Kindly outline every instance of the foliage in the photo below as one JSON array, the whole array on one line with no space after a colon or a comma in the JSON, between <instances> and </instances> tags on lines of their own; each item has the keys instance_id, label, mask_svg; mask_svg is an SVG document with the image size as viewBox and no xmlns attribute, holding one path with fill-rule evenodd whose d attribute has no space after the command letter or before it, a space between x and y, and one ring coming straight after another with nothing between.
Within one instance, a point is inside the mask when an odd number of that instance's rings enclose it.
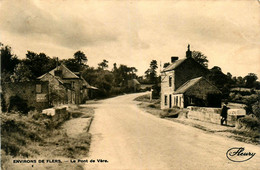
<instances>
[{"instance_id":1,"label":"foliage","mask_svg":"<svg viewBox=\"0 0 260 170\"><path fill-rule=\"evenodd\" d=\"M194 60L198 62L200 64L207 68L208 68L208 61L207 56L206 56L202 53L199 51L192 51L192 58L194 58Z\"/></svg>"},{"instance_id":2,"label":"foliage","mask_svg":"<svg viewBox=\"0 0 260 170\"><path fill-rule=\"evenodd\" d=\"M28 51L27 50L26 59L22 60L23 63L28 67L32 74L32 78L35 79L40 76L51 70L55 68L57 64L57 59L53 58L51 58L45 54L44 53L40 53L38 54L34 52Z\"/></svg>"},{"instance_id":3,"label":"foliage","mask_svg":"<svg viewBox=\"0 0 260 170\"><path fill-rule=\"evenodd\" d=\"M0 93L1 101L1 110L2 112L6 112L7 110L6 102L4 96L3 92L1 95Z\"/></svg>"},{"instance_id":4,"label":"foliage","mask_svg":"<svg viewBox=\"0 0 260 170\"><path fill-rule=\"evenodd\" d=\"M12 52L11 47L7 46L4 46L4 45L0 43L0 48L1 46L0 50L1 62L1 72L6 72L13 73L13 71L15 67L19 62L19 61L16 55L12 54Z\"/></svg>"},{"instance_id":5,"label":"foliage","mask_svg":"<svg viewBox=\"0 0 260 170\"><path fill-rule=\"evenodd\" d=\"M146 70L145 73L147 79L149 79L150 83L157 83L157 73L156 69L158 68L157 62L156 60L152 60L150 63L150 65L149 69Z\"/></svg>"},{"instance_id":6,"label":"foliage","mask_svg":"<svg viewBox=\"0 0 260 170\"><path fill-rule=\"evenodd\" d=\"M85 54L83 53L85 52L79 51L78 51L74 53L74 58L79 65L81 65L83 63L87 62L88 60Z\"/></svg>"},{"instance_id":7,"label":"foliage","mask_svg":"<svg viewBox=\"0 0 260 170\"><path fill-rule=\"evenodd\" d=\"M104 70L104 69L108 68L108 61L104 59L101 63L98 64L98 68Z\"/></svg>"},{"instance_id":8,"label":"foliage","mask_svg":"<svg viewBox=\"0 0 260 170\"><path fill-rule=\"evenodd\" d=\"M77 62L78 61L72 58L69 59L61 61L66 65L67 68L74 72L79 72L80 70L80 64Z\"/></svg>"},{"instance_id":9,"label":"foliage","mask_svg":"<svg viewBox=\"0 0 260 170\"><path fill-rule=\"evenodd\" d=\"M248 73L248 75L244 77L245 83L245 87L251 88L254 87L255 84L257 79L259 78L255 75L257 74L252 73Z\"/></svg>"},{"instance_id":10,"label":"foliage","mask_svg":"<svg viewBox=\"0 0 260 170\"><path fill-rule=\"evenodd\" d=\"M23 99L16 95L17 96L11 96L10 99L9 103L8 112L14 111L18 111L22 113L23 114L27 114L30 109L28 107L27 102Z\"/></svg>"},{"instance_id":11,"label":"foliage","mask_svg":"<svg viewBox=\"0 0 260 170\"><path fill-rule=\"evenodd\" d=\"M10 77L12 82L22 82L31 80L33 76L33 74L27 65L26 65L22 62L17 65L16 66L14 70L14 72Z\"/></svg>"},{"instance_id":12,"label":"foliage","mask_svg":"<svg viewBox=\"0 0 260 170\"><path fill-rule=\"evenodd\" d=\"M255 102L252 106L252 110L255 116L260 120L260 101L259 100Z\"/></svg>"},{"instance_id":13,"label":"foliage","mask_svg":"<svg viewBox=\"0 0 260 170\"><path fill-rule=\"evenodd\" d=\"M166 63L164 63L163 68L165 68L171 64L168 62Z\"/></svg>"},{"instance_id":14,"label":"foliage","mask_svg":"<svg viewBox=\"0 0 260 170\"><path fill-rule=\"evenodd\" d=\"M260 129L260 120L258 119L253 115L246 115L245 117L238 119L238 121L236 125L236 127L240 129L244 129L254 131L259 131Z\"/></svg>"}]
</instances>

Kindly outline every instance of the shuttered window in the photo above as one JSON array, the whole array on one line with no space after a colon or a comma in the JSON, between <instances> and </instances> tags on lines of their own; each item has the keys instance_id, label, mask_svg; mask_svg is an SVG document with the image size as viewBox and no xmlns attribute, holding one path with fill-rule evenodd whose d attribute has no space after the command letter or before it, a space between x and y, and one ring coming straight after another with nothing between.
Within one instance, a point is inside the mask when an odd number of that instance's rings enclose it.
<instances>
[{"instance_id":1,"label":"shuttered window","mask_svg":"<svg viewBox=\"0 0 260 170\"><path fill-rule=\"evenodd\" d=\"M36 93L41 93L42 91L41 84L36 84Z\"/></svg>"}]
</instances>

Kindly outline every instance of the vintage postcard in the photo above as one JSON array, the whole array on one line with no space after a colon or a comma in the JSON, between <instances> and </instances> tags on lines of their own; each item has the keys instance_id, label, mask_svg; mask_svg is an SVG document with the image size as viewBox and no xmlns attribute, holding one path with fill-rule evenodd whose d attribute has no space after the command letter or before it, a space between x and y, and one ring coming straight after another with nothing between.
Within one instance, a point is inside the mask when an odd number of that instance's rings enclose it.
<instances>
[{"instance_id":1,"label":"vintage postcard","mask_svg":"<svg viewBox=\"0 0 260 170\"><path fill-rule=\"evenodd\" d=\"M186 170L259 169L260 165L260 64L260 0L222 0L218 1L190 0L179 1L175 0L73 0L0 0L0 9L1 105L1 170L40 170L48 169L63 170L68 169L83 170L95 169L104 170L168 170L181 169Z\"/></svg>"}]
</instances>

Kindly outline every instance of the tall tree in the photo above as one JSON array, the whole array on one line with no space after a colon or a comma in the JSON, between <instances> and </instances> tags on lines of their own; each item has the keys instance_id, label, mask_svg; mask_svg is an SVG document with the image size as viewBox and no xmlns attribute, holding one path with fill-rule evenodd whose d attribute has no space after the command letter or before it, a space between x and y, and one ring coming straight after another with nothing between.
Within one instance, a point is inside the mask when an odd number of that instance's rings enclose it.
<instances>
[{"instance_id":1,"label":"tall tree","mask_svg":"<svg viewBox=\"0 0 260 170\"><path fill-rule=\"evenodd\" d=\"M88 60L85 54L83 53L85 52L79 51L78 51L74 53L74 57L77 62L81 65L83 63L87 62Z\"/></svg>"},{"instance_id":2,"label":"tall tree","mask_svg":"<svg viewBox=\"0 0 260 170\"><path fill-rule=\"evenodd\" d=\"M150 63L150 65L149 69L147 69L145 73L147 78L149 78L150 83L157 83L157 73L156 69L158 68L157 62L156 60L152 60Z\"/></svg>"},{"instance_id":3,"label":"tall tree","mask_svg":"<svg viewBox=\"0 0 260 170\"><path fill-rule=\"evenodd\" d=\"M28 81L32 79L33 75L31 71L27 65L26 65L22 62L20 63L15 67L14 72L11 76L12 83L13 82L19 82Z\"/></svg>"},{"instance_id":4,"label":"tall tree","mask_svg":"<svg viewBox=\"0 0 260 170\"><path fill-rule=\"evenodd\" d=\"M98 64L98 67L103 70L106 68L108 68L108 61L104 59L101 63Z\"/></svg>"},{"instance_id":5,"label":"tall tree","mask_svg":"<svg viewBox=\"0 0 260 170\"><path fill-rule=\"evenodd\" d=\"M245 82L245 86L249 88L251 88L255 86L256 84L256 80L259 78L255 75L257 74L252 73L248 73L248 75L244 77Z\"/></svg>"},{"instance_id":6,"label":"tall tree","mask_svg":"<svg viewBox=\"0 0 260 170\"><path fill-rule=\"evenodd\" d=\"M53 58L52 59L44 53L40 53L38 54L34 52L28 51L27 50L26 58L27 59L23 60L23 63L28 66L31 71L33 75L33 76L31 77L36 78L44 74L52 69L56 67L56 60L57 59Z\"/></svg>"},{"instance_id":7,"label":"tall tree","mask_svg":"<svg viewBox=\"0 0 260 170\"><path fill-rule=\"evenodd\" d=\"M0 45L1 48L0 49L1 65L1 72L4 73L2 72L9 73L13 73L14 69L19 62L19 60L16 55L12 54L12 52L11 47L7 46L4 46L1 42Z\"/></svg>"},{"instance_id":8,"label":"tall tree","mask_svg":"<svg viewBox=\"0 0 260 170\"><path fill-rule=\"evenodd\" d=\"M200 64L207 68L208 68L208 61L207 56L206 56L202 53L199 51L192 51L192 58L194 58L194 60L198 62Z\"/></svg>"}]
</instances>

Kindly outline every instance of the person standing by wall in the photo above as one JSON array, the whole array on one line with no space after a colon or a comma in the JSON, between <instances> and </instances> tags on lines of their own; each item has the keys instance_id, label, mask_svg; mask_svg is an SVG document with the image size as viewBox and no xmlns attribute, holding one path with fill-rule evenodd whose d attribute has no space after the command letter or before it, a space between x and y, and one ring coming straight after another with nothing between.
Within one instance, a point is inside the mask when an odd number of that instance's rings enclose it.
<instances>
[{"instance_id":1,"label":"person standing by wall","mask_svg":"<svg viewBox=\"0 0 260 170\"><path fill-rule=\"evenodd\" d=\"M224 121L227 126L227 112L229 108L227 106L228 102L225 102L222 108L221 115L221 125L223 125Z\"/></svg>"}]
</instances>

